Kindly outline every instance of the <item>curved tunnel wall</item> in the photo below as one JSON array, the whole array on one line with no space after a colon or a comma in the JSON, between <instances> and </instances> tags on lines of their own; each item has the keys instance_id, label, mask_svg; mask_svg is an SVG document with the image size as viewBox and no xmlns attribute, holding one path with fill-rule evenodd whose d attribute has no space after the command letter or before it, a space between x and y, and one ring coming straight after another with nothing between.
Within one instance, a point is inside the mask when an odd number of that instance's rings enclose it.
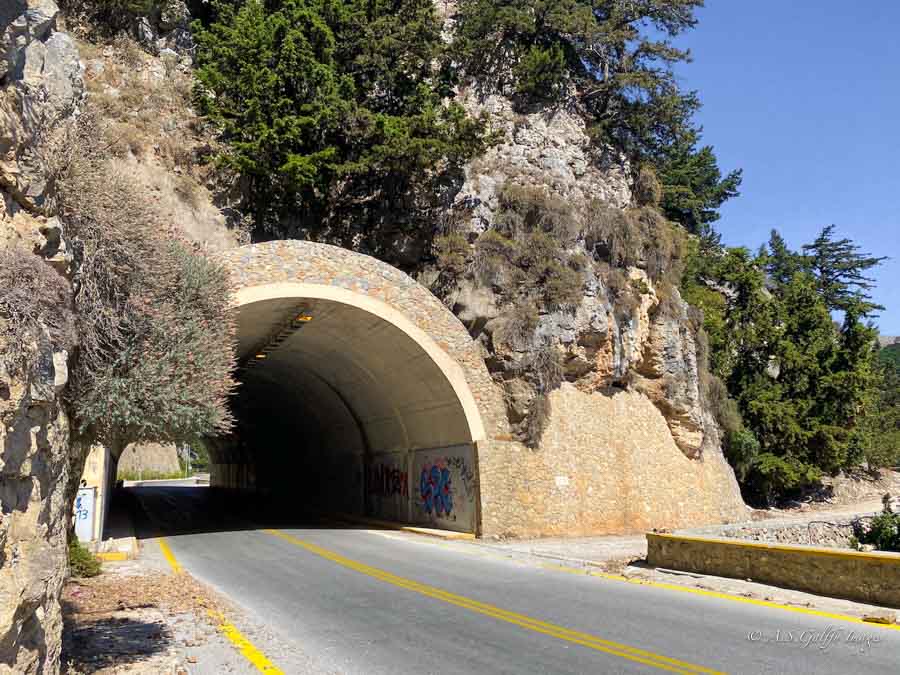
<instances>
[{"instance_id":1,"label":"curved tunnel wall","mask_svg":"<svg viewBox=\"0 0 900 675\"><path fill-rule=\"evenodd\" d=\"M214 445L213 483L231 487L249 487L292 495L299 504L314 508L363 512L375 516L468 531L479 531L480 484L478 474L478 446L504 425L503 404L472 340L458 319L427 290L403 273L370 257L328 245L281 240L237 249L226 254L237 286L239 354L241 387L235 402L238 437Z\"/></svg>"}]
</instances>

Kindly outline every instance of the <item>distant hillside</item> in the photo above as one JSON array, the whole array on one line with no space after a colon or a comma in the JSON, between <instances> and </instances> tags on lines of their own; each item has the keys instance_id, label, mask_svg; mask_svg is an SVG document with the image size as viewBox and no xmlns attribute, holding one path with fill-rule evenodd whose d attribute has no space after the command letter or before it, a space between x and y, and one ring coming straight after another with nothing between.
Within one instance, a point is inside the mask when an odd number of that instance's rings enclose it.
<instances>
[{"instance_id":1,"label":"distant hillside","mask_svg":"<svg viewBox=\"0 0 900 675\"><path fill-rule=\"evenodd\" d=\"M887 336L879 335L879 343L882 348L888 347L888 346L900 344L900 336Z\"/></svg>"},{"instance_id":2,"label":"distant hillside","mask_svg":"<svg viewBox=\"0 0 900 675\"><path fill-rule=\"evenodd\" d=\"M900 372L900 341L883 347L879 353L880 360L893 363L896 369Z\"/></svg>"}]
</instances>

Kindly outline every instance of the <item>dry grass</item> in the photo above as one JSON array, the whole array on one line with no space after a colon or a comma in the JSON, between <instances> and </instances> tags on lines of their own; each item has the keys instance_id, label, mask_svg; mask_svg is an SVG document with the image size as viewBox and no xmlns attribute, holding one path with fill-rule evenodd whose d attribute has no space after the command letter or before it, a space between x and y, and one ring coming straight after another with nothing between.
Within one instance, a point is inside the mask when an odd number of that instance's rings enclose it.
<instances>
[{"instance_id":1,"label":"dry grass","mask_svg":"<svg viewBox=\"0 0 900 675\"><path fill-rule=\"evenodd\" d=\"M147 194L168 223L173 223L191 240L213 250L233 248L245 239L243 233L228 228L223 215L214 205L212 191L231 181L213 161L218 145L211 130L196 116L191 107L192 74L173 56L153 57L143 52L131 38L121 34L110 42L98 44L83 42L79 43L86 60L87 110L96 117L103 144L114 158L116 170L133 177L144 186Z\"/></svg>"}]
</instances>

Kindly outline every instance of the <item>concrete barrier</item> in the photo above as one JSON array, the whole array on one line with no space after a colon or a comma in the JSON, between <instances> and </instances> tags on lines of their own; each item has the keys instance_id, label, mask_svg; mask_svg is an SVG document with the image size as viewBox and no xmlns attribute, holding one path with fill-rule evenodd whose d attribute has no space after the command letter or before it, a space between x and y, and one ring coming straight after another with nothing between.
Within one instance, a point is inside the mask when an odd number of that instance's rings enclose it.
<instances>
[{"instance_id":1,"label":"concrete barrier","mask_svg":"<svg viewBox=\"0 0 900 675\"><path fill-rule=\"evenodd\" d=\"M823 595L900 608L900 553L864 552L799 545L780 545L711 537L647 533L648 563L653 566L690 572L751 580Z\"/></svg>"}]
</instances>

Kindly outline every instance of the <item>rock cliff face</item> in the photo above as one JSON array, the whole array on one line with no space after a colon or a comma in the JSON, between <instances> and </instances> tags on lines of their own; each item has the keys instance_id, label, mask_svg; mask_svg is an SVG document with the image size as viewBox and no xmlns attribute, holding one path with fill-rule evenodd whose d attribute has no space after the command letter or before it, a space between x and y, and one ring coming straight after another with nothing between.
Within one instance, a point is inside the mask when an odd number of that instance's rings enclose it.
<instances>
[{"instance_id":1,"label":"rock cliff face","mask_svg":"<svg viewBox=\"0 0 900 675\"><path fill-rule=\"evenodd\" d=\"M718 452L715 425L702 406L696 342L687 307L674 287L667 288L664 303L648 273L646 261L624 266L617 279L628 287L615 289L608 266L598 264L597 245L584 231L575 234L571 247L585 255L582 265L583 296L573 309L538 308L533 334L524 342L509 339L508 320L495 289L470 273L457 280L445 298L482 344L489 367L505 388L511 421L514 425L527 419L545 387L532 366L541 351L554 350L561 356L559 382L568 381L585 393L608 391L610 387L632 388L650 399L664 415L676 444L687 457L697 457L707 439L710 450ZM455 200L455 209L465 214L463 228L469 240L497 224L503 187L513 185L540 191L570 209L572 219L581 224L591 220L594 208L622 210L632 206L630 167L610 148L596 147L587 134L584 121L576 112L563 109L518 113L509 99L496 93L482 98L464 91L463 102L473 114L489 113L492 128L502 131L502 141L467 167L465 181Z\"/></svg>"},{"instance_id":2,"label":"rock cliff face","mask_svg":"<svg viewBox=\"0 0 900 675\"><path fill-rule=\"evenodd\" d=\"M69 487L70 463L68 421L57 399L67 379L66 353L54 353L49 340L43 340L30 372L13 377L0 363L0 532L0 672L25 673L58 671L62 624L59 597L67 566L66 533L71 504Z\"/></svg>"},{"instance_id":3,"label":"rock cliff face","mask_svg":"<svg viewBox=\"0 0 900 675\"><path fill-rule=\"evenodd\" d=\"M46 331L35 340L25 367L11 368L3 357L21 357L7 350L0 325L0 672L27 673L58 671L62 622L58 597L67 567L66 533L71 505L71 474L79 475L78 467L70 467L69 424L59 398L67 380L66 355ZM37 147L42 133L54 122L71 113L83 94L82 71L74 41L65 33L56 30L58 10L52 0L7 0L0 5L0 247L17 246L42 257L59 272L66 273L70 260L59 223L48 211L48 179Z\"/></svg>"}]
</instances>

